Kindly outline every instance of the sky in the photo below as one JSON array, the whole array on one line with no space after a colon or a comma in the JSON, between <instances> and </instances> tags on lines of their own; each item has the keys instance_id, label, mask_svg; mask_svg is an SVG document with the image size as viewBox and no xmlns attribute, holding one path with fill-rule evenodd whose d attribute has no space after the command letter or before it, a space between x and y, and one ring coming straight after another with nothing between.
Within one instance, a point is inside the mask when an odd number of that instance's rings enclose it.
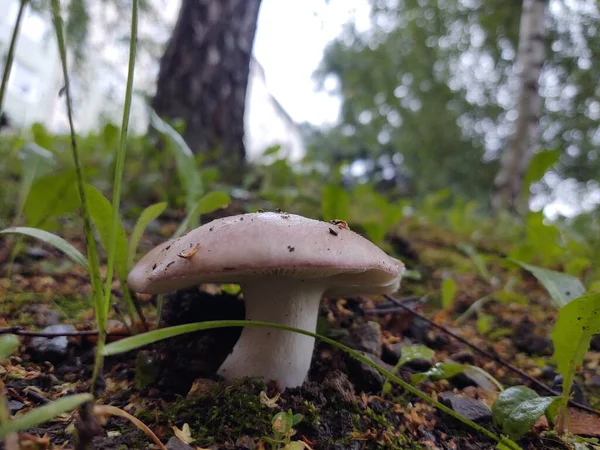
<instances>
[{"instance_id":1,"label":"sky","mask_svg":"<svg viewBox=\"0 0 600 450\"><path fill-rule=\"evenodd\" d=\"M339 99L325 92L317 92L312 75L319 66L326 44L339 35L345 23L353 19L358 29L366 29L369 25L369 15L370 9L368 0L262 0L254 46L254 55L264 68L268 87L272 94L297 123L308 122L318 125L335 122L341 105Z\"/></svg>"}]
</instances>

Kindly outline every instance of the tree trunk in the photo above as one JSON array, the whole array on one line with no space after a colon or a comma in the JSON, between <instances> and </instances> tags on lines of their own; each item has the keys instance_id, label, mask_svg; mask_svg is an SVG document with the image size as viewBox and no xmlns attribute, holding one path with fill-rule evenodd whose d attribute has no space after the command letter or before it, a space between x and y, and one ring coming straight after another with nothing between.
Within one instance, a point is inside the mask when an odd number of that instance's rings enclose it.
<instances>
[{"instance_id":1,"label":"tree trunk","mask_svg":"<svg viewBox=\"0 0 600 450\"><path fill-rule=\"evenodd\" d=\"M256 28L260 0L182 0L179 16L167 48L161 60L156 92L152 105L159 116L169 119L184 119L185 125L184 138L193 152L205 154L204 164L215 163L233 172L240 168L245 160L244 135L244 112L250 60Z\"/></svg>"},{"instance_id":2,"label":"tree trunk","mask_svg":"<svg viewBox=\"0 0 600 450\"><path fill-rule=\"evenodd\" d=\"M515 130L509 141L509 145L502 156L500 168L494 181L495 192L492 199L492 206L495 211L508 210L515 212L519 211L523 180L539 138L539 116L541 108L541 98L539 92L539 79L545 59L545 30L544 21L548 0L524 0L522 9L517 60L517 69L520 81L519 92L519 99L517 107L518 118L515 124Z\"/></svg>"}]
</instances>

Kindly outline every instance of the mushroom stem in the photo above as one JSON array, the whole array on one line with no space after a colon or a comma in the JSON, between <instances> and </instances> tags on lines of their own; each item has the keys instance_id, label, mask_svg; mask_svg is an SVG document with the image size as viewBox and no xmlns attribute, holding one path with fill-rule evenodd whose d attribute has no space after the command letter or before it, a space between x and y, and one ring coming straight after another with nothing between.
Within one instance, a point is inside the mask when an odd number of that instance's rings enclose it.
<instances>
[{"instance_id":1,"label":"mushroom stem","mask_svg":"<svg viewBox=\"0 0 600 450\"><path fill-rule=\"evenodd\" d=\"M300 386L304 381L309 371L314 345L314 338L294 332L270 328L249 326L244 328L233 350L220 367L218 373L226 379L230 379L248 376L263 376L267 381L276 380L282 390L287 388ZM242 284L247 320L263 321L282 324L312 332L316 330L319 304L325 288L323 281L302 280L283 277L265 277Z\"/></svg>"}]
</instances>

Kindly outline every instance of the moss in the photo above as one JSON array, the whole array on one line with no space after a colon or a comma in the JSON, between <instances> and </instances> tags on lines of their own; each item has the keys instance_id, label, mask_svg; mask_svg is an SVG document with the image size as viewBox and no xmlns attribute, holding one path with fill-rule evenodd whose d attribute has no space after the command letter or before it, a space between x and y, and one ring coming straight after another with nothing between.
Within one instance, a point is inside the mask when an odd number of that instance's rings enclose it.
<instances>
[{"instance_id":1,"label":"moss","mask_svg":"<svg viewBox=\"0 0 600 450\"><path fill-rule=\"evenodd\" d=\"M223 383L216 383L207 390L179 401L172 407L157 415L157 411L145 411L139 414L140 420L158 421L181 427L185 422L189 425L196 445L203 447L215 443L222 443L235 440L244 435L249 435L255 438L272 435L271 420L276 411L261 404L259 397L260 391L267 389L264 381L247 377L232 384Z\"/></svg>"}]
</instances>

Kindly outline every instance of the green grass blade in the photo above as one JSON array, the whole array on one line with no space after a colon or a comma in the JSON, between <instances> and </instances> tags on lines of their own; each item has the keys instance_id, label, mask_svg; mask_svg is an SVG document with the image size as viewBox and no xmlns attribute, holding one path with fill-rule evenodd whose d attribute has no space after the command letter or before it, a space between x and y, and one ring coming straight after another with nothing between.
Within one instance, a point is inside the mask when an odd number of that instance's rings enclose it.
<instances>
[{"instance_id":1,"label":"green grass blade","mask_svg":"<svg viewBox=\"0 0 600 450\"><path fill-rule=\"evenodd\" d=\"M16 336L10 334L0 337L0 362L3 362L5 360L13 353L18 349L20 342Z\"/></svg>"},{"instance_id":2,"label":"green grass blade","mask_svg":"<svg viewBox=\"0 0 600 450\"><path fill-rule=\"evenodd\" d=\"M147 227L150 223L161 215L167 206L167 202L161 202L147 207L140 215L135 225L130 238L128 257L128 268L130 269L133 265L138 248L139 242Z\"/></svg>"},{"instance_id":3,"label":"green grass blade","mask_svg":"<svg viewBox=\"0 0 600 450\"><path fill-rule=\"evenodd\" d=\"M104 310L102 284L98 254L92 228L92 224L85 189L85 181L73 121L72 101L69 81L64 34L64 27L60 12L60 5L59 0L51 0L53 23L57 39L64 81L64 89L68 120L70 132L72 154L77 177L77 185L80 198L88 256L88 271L91 281L93 293L97 325L99 332L98 345L91 386L93 391L95 385L95 381L100 371L102 363L101 350L104 344L107 319L107 314Z\"/></svg>"},{"instance_id":4,"label":"green grass blade","mask_svg":"<svg viewBox=\"0 0 600 450\"><path fill-rule=\"evenodd\" d=\"M5 234L18 234L33 237L51 245L65 254L76 263L79 264L85 268L88 268L88 262L83 254L71 244L59 236L41 229L26 227L12 227L0 231L0 235Z\"/></svg>"},{"instance_id":5,"label":"green grass blade","mask_svg":"<svg viewBox=\"0 0 600 450\"><path fill-rule=\"evenodd\" d=\"M257 321L235 320L223 320L221 321L210 321L199 323L189 324L160 329L134 336L108 344L103 350L103 355L108 356L126 352L161 340L180 335L197 331L217 328L255 326L280 329L298 333L318 339L349 354L350 356L371 367L390 380L401 386L405 390L481 433L500 443L501 438L483 427L461 415L430 397L426 394L398 377L389 371L379 366L358 352L338 342L321 335L300 329L279 324ZM515 443L513 448L518 449L521 448Z\"/></svg>"},{"instance_id":6,"label":"green grass blade","mask_svg":"<svg viewBox=\"0 0 600 450\"><path fill-rule=\"evenodd\" d=\"M123 176L126 151L127 134L128 130L132 98L138 25L138 0L132 0L132 7L131 30L130 40L128 71L124 106L118 151L117 154L113 187L112 210L112 221L107 249L108 255L107 268L104 291L104 302L106 315L110 306L111 288L115 263L120 278L125 278L126 274L122 271L123 267L118 267L120 263L124 265L124 269L126 272L128 263L127 252L127 247L121 247L120 236L122 229L119 212L122 181ZM121 255L125 254L125 259L121 262L117 260L117 252Z\"/></svg>"},{"instance_id":7,"label":"green grass blade","mask_svg":"<svg viewBox=\"0 0 600 450\"><path fill-rule=\"evenodd\" d=\"M16 19L12 34L7 57L0 87L0 112L2 112L3 102L5 93L13 62L15 49L18 36L24 13L28 0L21 0L19 10Z\"/></svg>"},{"instance_id":8,"label":"green grass blade","mask_svg":"<svg viewBox=\"0 0 600 450\"><path fill-rule=\"evenodd\" d=\"M94 400L91 394L78 394L76 395L68 396L57 400L40 407L34 409L8 422L0 427L0 440L5 438L8 434L25 430L34 427L50 420L60 415L71 411L86 402Z\"/></svg>"}]
</instances>

